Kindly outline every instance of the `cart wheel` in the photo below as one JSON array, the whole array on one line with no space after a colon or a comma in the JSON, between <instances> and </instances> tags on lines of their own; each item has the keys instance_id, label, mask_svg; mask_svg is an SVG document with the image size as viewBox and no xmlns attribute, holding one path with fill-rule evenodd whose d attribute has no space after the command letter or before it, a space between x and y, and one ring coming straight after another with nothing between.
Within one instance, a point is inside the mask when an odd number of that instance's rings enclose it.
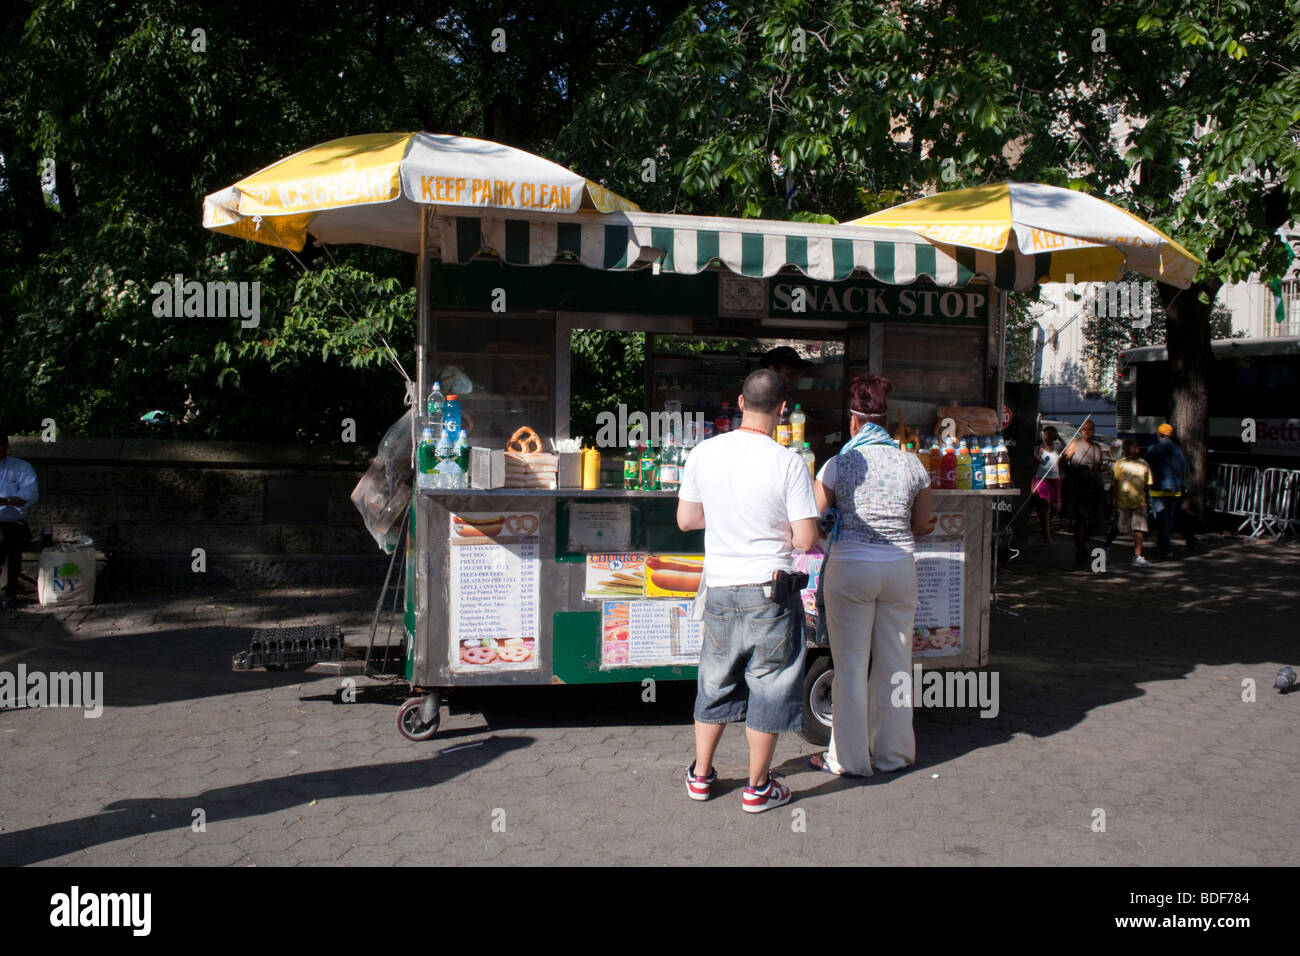
<instances>
[{"instance_id":1,"label":"cart wheel","mask_svg":"<svg viewBox=\"0 0 1300 956\"><path fill-rule=\"evenodd\" d=\"M804 712L801 736L816 746L827 746L830 741L832 712L831 690L834 671L832 657L828 654L822 654L815 659L807 669L804 680Z\"/></svg>"},{"instance_id":2,"label":"cart wheel","mask_svg":"<svg viewBox=\"0 0 1300 956\"><path fill-rule=\"evenodd\" d=\"M416 741L428 740L434 736L439 726L440 717L439 708L435 707L433 720L425 722L421 716L422 697L415 697L407 700L401 705L397 714L397 726L400 734L409 740Z\"/></svg>"}]
</instances>

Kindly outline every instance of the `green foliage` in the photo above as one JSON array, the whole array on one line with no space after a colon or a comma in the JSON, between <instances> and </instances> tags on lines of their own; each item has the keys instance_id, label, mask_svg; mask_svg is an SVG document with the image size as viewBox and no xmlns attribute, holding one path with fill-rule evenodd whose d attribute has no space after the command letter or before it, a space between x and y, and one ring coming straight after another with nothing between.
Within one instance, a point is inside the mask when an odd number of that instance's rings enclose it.
<instances>
[{"instance_id":1,"label":"green foliage","mask_svg":"<svg viewBox=\"0 0 1300 956\"><path fill-rule=\"evenodd\" d=\"M307 12L291 5L175 0L109 0L96 4L46 0L8 5L0 16L0 295L0 418L17 432L32 432L52 416L64 435L131 435L145 410L167 410L183 436L247 440L338 439L342 418L353 418L360 443L376 440L401 410L402 380L385 362L381 335L414 374L414 260L406 255L365 247L339 247L330 259L312 245L296 261L286 253L202 230L201 197L303 148L347 134L423 129L496 139L538 153L549 153L576 100L597 84L605 57L636 60L683 3L576 2L545 11L506 0L476 0L433 8L407 2L316 6ZM189 280L261 282L261 326L244 330L237 320L155 318L150 288L178 274ZM506 30L507 52L492 53L493 28ZM42 190L41 175L53 172L54 188Z\"/></svg>"},{"instance_id":2,"label":"green foliage","mask_svg":"<svg viewBox=\"0 0 1300 956\"><path fill-rule=\"evenodd\" d=\"M570 406L570 435L582 435L585 443L593 442L598 432L597 417L601 412L615 411L621 403L633 410L642 409L644 402L645 374L645 333L608 330L574 330L571 334L571 377L573 384Z\"/></svg>"}]
</instances>

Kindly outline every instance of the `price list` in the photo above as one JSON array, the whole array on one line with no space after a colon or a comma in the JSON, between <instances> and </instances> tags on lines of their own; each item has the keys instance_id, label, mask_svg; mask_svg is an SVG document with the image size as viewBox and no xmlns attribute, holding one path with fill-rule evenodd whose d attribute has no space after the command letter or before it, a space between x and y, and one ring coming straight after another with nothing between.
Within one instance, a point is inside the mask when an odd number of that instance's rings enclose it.
<instances>
[{"instance_id":1,"label":"price list","mask_svg":"<svg viewBox=\"0 0 1300 956\"><path fill-rule=\"evenodd\" d=\"M932 540L917 540L915 555L918 594L914 625L921 628L960 627L962 623L964 584L964 544L961 538L946 539L941 538Z\"/></svg>"},{"instance_id":2,"label":"price list","mask_svg":"<svg viewBox=\"0 0 1300 956\"><path fill-rule=\"evenodd\" d=\"M501 640L512 638L536 639L538 634L539 594L539 542L537 536L480 538L471 542L454 538L450 550L449 610L450 614L449 626L454 662L456 649L462 641Z\"/></svg>"},{"instance_id":3,"label":"price list","mask_svg":"<svg viewBox=\"0 0 1300 956\"><path fill-rule=\"evenodd\" d=\"M690 620L690 601L634 601L616 603L627 609L626 665L683 664L694 664L698 662L702 643L702 622ZM608 619L615 602L606 602L606 615ZM614 663L607 654L606 664Z\"/></svg>"}]
</instances>

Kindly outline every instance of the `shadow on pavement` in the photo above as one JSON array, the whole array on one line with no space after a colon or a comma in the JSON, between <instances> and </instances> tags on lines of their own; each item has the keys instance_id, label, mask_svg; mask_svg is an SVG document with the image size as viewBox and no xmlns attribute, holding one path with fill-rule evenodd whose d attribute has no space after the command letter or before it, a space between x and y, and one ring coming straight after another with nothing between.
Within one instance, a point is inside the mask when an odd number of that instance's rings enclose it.
<instances>
[{"instance_id":1,"label":"shadow on pavement","mask_svg":"<svg viewBox=\"0 0 1300 956\"><path fill-rule=\"evenodd\" d=\"M310 772L206 790L189 797L126 799L109 804L102 813L18 831L0 833L0 866L18 866L40 862L98 845L134 836L191 828L194 809L202 807L208 824L266 814L303 805L308 800L394 793L436 786L488 764L511 751L531 746L534 737L492 737L481 747L455 749L454 753L441 752L424 759Z\"/></svg>"},{"instance_id":2,"label":"shadow on pavement","mask_svg":"<svg viewBox=\"0 0 1300 956\"><path fill-rule=\"evenodd\" d=\"M974 710L916 710L919 769L1004 742L1020 732L1042 738L1075 727L1096 708L1142 696L1148 683L1186 679L1199 666L1240 665L1241 676L1255 679L1259 694L1270 694L1273 676L1282 663L1300 664L1300 650L1293 637L1300 604L1300 544L1207 536L1195 556L1138 570L1114 558L1124 550L1114 547L1108 573L1038 567L1021 558L999 569L997 599L991 615L990 672L998 675L998 714L985 720ZM104 670L108 706L136 706L318 681L302 672L231 673L230 655L245 645L252 625L181 627L116 636L84 638L47 627L0 635L0 668L22 661L30 668ZM655 702L643 701L641 683L577 686L464 688L450 696L451 712L478 712L495 732L542 727L686 726L691 722L694 683L658 682ZM335 596L286 595L279 610L327 610L332 602L353 613L364 602L357 591ZM376 688L358 680L365 702L390 703L400 698L404 684ZM448 729L431 740L430 747L457 732ZM241 595L227 594L213 600L240 600Z\"/></svg>"}]
</instances>

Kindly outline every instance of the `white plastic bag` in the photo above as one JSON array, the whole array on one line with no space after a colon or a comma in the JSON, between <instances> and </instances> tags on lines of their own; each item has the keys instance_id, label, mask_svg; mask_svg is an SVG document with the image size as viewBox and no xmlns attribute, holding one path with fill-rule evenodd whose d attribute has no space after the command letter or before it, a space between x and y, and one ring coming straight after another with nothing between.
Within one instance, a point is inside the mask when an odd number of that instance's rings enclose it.
<instances>
[{"instance_id":1,"label":"white plastic bag","mask_svg":"<svg viewBox=\"0 0 1300 956\"><path fill-rule=\"evenodd\" d=\"M93 603L96 572L96 560L94 549L55 550L47 548L40 553L38 587L39 602L42 606L85 604Z\"/></svg>"},{"instance_id":2,"label":"white plastic bag","mask_svg":"<svg viewBox=\"0 0 1300 956\"><path fill-rule=\"evenodd\" d=\"M411 413L408 409L405 415L389 428L379 446L378 453L365 474L352 491L350 499L362 515L364 523L379 547L386 553L391 553L395 547L400 528L399 520L405 512L410 500L413 471L411 463Z\"/></svg>"}]
</instances>

